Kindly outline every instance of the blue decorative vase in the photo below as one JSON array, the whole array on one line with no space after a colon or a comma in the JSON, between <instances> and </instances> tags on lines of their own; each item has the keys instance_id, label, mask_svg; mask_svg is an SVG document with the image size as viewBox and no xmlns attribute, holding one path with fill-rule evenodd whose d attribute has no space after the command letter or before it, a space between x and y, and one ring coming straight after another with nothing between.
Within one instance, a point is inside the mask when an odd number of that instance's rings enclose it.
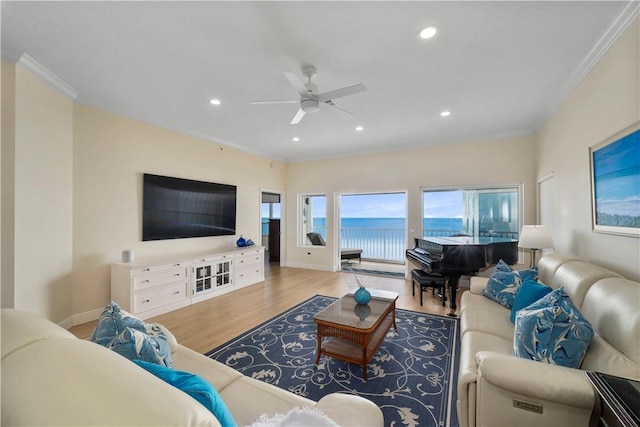
<instances>
[{"instance_id":1,"label":"blue decorative vase","mask_svg":"<svg viewBox=\"0 0 640 427\"><path fill-rule=\"evenodd\" d=\"M363 286L360 286L358 289L354 294L354 298L357 304L368 304L371 299L371 295L369 291Z\"/></svg>"},{"instance_id":2,"label":"blue decorative vase","mask_svg":"<svg viewBox=\"0 0 640 427\"><path fill-rule=\"evenodd\" d=\"M246 241L243 237L242 234L239 239L238 239L236 243L238 247L245 247L246 245Z\"/></svg>"}]
</instances>

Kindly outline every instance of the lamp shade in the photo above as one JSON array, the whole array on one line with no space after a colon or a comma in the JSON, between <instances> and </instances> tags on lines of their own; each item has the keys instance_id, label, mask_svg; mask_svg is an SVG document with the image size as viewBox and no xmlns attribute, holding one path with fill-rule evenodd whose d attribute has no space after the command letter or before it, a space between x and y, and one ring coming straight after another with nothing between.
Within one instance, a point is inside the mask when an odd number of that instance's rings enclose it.
<instances>
[{"instance_id":1,"label":"lamp shade","mask_svg":"<svg viewBox=\"0 0 640 427\"><path fill-rule=\"evenodd\" d=\"M532 249L544 249L553 248L553 241L549 229L546 225L526 225L522 228L519 239L518 247Z\"/></svg>"}]
</instances>

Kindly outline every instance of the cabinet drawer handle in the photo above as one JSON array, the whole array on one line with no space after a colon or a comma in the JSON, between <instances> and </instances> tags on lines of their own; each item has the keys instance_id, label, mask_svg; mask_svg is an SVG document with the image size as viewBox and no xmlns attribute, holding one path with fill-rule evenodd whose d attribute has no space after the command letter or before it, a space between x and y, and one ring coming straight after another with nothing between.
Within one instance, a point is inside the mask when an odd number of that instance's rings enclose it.
<instances>
[{"instance_id":1,"label":"cabinet drawer handle","mask_svg":"<svg viewBox=\"0 0 640 427\"><path fill-rule=\"evenodd\" d=\"M151 301L148 299L141 301L144 303L148 303Z\"/></svg>"},{"instance_id":2,"label":"cabinet drawer handle","mask_svg":"<svg viewBox=\"0 0 640 427\"><path fill-rule=\"evenodd\" d=\"M172 294L176 295L180 294L180 291L176 291Z\"/></svg>"},{"instance_id":3,"label":"cabinet drawer handle","mask_svg":"<svg viewBox=\"0 0 640 427\"><path fill-rule=\"evenodd\" d=\"M148 283L151 281L148 279L144 280L143 279L142 283Z\"/></svg>"},{"instance_id":4,"label":"cabinet drawer handle","mask_svg":"<svg viewBox=\"0 0 640 427\"><path fill-rule=\"evenodd\" d=\"M174 266L178 267L182 264L179 263L175 263L177 264L174 264Z\"/></svg>"},{"instance_id":5,"label":"cabinet drawer handle","mask_svg":"<svg viewBox=\"0 0 640 427\"><path fill-rule=\"evenodd\" d=\"M141 270L145 272L151 271L150 270L150 268L146 268L146 269Z\"/></svg>"},{"instance_id":6,"label":"cabinet drawer handle","mask_svg":"<svg viewBox=\"0 0 640 427\"><path fill-rule=\"evenodd\" d=\"M180 273L177 273L172 276L176 277L180 276Z\"/></svg>"}]
</instances>

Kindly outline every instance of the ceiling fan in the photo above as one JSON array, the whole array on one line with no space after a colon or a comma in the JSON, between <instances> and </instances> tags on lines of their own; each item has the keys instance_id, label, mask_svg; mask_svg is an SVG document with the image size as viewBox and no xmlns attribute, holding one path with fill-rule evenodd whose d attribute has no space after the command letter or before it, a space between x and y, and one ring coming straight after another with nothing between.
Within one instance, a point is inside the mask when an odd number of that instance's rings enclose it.
<instances>
[{"instance_id":1,"label":"ceiling fan","mask_svg":"<svg viewBox=\"0 0 640 427\"><path fill-rule=\"evenodd\" d=\"M345 118L353 117L352 113L337 106L334 99L359 93L368 90L362 83L322 93L318 93L318 86L310 81L317 73L317 68L311 65L307 65L302 68L302 73L308 79L307 83L303 83L294 72L284 72L285 76L300 96L300 100L276 100L250 101L250 104L269 104L300 103L299 109L289 124L298 124L307 113L313 113L322 108L332 111Z\"/></svg>"}]
</instances>

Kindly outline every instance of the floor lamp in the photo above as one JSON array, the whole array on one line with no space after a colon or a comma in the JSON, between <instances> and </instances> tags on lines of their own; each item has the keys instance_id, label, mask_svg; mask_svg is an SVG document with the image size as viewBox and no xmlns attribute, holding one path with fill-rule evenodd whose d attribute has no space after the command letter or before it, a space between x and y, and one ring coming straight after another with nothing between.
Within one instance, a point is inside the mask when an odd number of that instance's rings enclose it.
<instances>
[{"instance_id":1,"label":"floor lamp","mask_svg":"<svg viewBox=\"0 0 640 427\"><path fill-rule=\"evenodd\" d=\"M519 239L518 247L531 250L530 269L536 265L536 258L538 250L544 249L553 248L553 241L549 229L546 225L526 225L522 228Z\"/></svg>"}]
</instances>

